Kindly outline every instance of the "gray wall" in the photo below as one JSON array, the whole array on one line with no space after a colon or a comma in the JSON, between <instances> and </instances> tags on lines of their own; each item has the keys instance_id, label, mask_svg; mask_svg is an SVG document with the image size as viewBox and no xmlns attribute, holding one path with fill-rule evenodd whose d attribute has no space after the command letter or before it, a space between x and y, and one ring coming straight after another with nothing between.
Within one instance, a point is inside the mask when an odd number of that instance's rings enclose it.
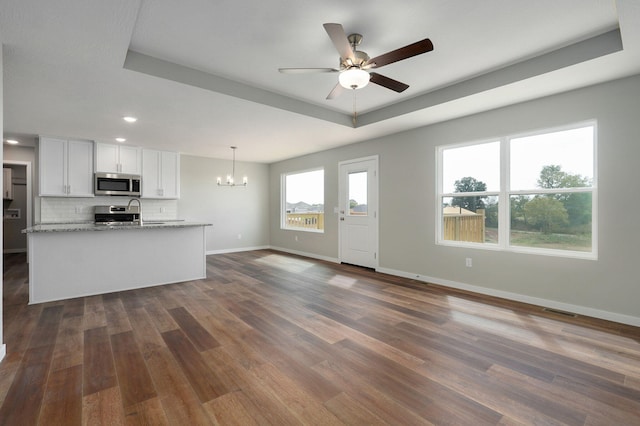
<instances>
[{"instance_id":1,"label":"gray wall","mask_svg":"<svg viewBox=\"0 0 640 426\"><path fill-rule=\"evenodd\" d=\"M338 222L332 206L338 206L338 161L378 154L380 159L379 174L379 260L380 270L408 276L421 275L425 280L569 310L640 325L640 279L634 265L640 251L640 228L637 223L640 201L634 184L637 180L637 162L640 157L640 75L629 78L495 110L349 146L272 164L270 170L271 246L335 260L338 256ZM435 245L436 146L476 140L579 122L590 119L598 120L598 167L599 181L598 206L599 260L588 260L441 246ZM311 234L280 229L280 173L319 167L325 167L325 191L326 229L324 234ZM473 258L473 268L465 268L465 257Z\"/></svg>"},{"instance_id":2,"label":"gray wall","mask_svg":"<svg viewBox=\"0 0 640 426\"><path fill-rule=\"evenodd\" d=\"M3 117L3 72L3 47L2 40L0 40L0 133L4 138ZM3 304L0 304L0 361L4 357L6 349L3 338ZM3 289L3 285L2 278L0 278L0 293ZM0 269L4 268L3 267L3 261L4 260L0 259ZM0 153L0 163L3 159L3 153ZM3 234L3 229L0 229L0 238Z\"/></svg>"},{"instance_id":3,"label":"gray wall","mask_svg":"<svg viewBox=\"0 0 640 426\"><path fill-rule=\"evenodd\" d=\"M214 224L207 228L207 236L206 251L210 253L267 247L269 243L268 180L268 166L263 164L236 162L236 180L245 175L250 179L247 187L218 187L215 180L219 176L224 177L231 172L232 161L184 155L181 155L181 197L178 203L178 217L191 221L200 221Z\"/></svg>"}]
</instances>

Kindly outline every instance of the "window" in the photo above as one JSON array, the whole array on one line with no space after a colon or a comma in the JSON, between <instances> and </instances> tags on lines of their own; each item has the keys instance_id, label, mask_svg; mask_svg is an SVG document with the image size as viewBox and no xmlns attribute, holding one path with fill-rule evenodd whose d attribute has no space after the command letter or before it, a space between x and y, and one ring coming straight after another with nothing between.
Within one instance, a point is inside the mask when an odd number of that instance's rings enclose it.
<instances>
[{"instance_id":1,"label":"window","mask_svg":"<svg viewBox=\"0 0 640 426\"><path fill-rule=\"evenodd\" d=\"M367 186L368 172L366 171L360 171L356 172L348 172L349 207L348 214L350 216L368 216Z\"/></svg>"},{"instance_id":2,"label":"window","mask_svg":"<svg viewBox=\"0 0 640 426\"><path fill-rule=\"evenodd\" d=\"M595 202L596 192L595 142L596 122L591 122L527 135L510 136L490 141L438 148L439 189L438 194L438 243L591 258L596 256Z\"/></svg>"},{"instance_id":3,"label":"window","mask_svg":"<svg viewBox=\"0 0 640 426\"><path fill-rule=\"evenodd\" d=\"M308 171L291 173L282 175L282 210L281 227L284 229L291 229L314 232L324 232L324 169Z\"/></svg>"}]
</instances>

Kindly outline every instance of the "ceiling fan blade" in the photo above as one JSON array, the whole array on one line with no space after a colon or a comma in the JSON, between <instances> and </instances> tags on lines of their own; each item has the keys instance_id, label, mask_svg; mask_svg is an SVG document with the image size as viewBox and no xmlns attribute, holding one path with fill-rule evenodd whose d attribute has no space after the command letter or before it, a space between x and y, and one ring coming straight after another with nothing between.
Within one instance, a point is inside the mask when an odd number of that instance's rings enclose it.
<instances>
[{"instance_id":1,"label":"ceiling fan blade","mask_svg":"<svg viewBox=\"0 0 640 426\"><path fill-rule=\"evenodd\" d=\"M433 50L433 45L428 38L406 46L370 59L364 66L370 66L378 68L392 63L425 53Z\"/></svg>"},{"instance_id":2,"label":"ceiling fan blade","mask_svg":"<svg viewBox=\"0 0 640 426\"><path fill-rule=\"evenodd\" d=\"M331 23L322 24L331 39L333 43L340 55L341 59L345 59L350 58L353 62L354 58L355 60L353 51L349 42L346 34L341 24Z\"/></svg>"},{"instance_id":3,"label":"ceiling fan blade","mask_svg":"<svg viewBox=\"0 0 640 426\"><path fill-rule=\"evenodd\" d=\"M390 78L377 73L372 72L370 75L370 82L374 83L394 91L400 93L407 89L409 85Z\"/></svg>"},{"instance_id":4,"label":"ceiling fan blade","mask_svg":"<svg viewBox=\"0 0 640 426\"><path fill-rule=\"evenodd\" d=\"M318 73L328 73L339 72L339 70L332 68L280 68L277 70L281 73L290 74L297 74Z\"/></svg>"},{"instance_id":5,"label":"ceiling fan blade","mask_svg":"<svg viewBox=\"0 0 640 426\"><path fill-rule=\"evenodd\" d=\"M344 88L338 83L331 91L326 98L327 100L331 100L337 97L343 92Z\"/></svg>"}]
</instances>

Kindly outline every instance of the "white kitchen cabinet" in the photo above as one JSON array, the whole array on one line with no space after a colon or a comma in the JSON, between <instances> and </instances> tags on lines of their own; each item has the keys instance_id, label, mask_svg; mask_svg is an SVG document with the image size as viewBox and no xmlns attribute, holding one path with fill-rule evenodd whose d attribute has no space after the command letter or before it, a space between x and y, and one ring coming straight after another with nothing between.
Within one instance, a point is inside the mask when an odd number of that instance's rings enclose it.
<instances>
[{"instance_id":1,"label":"white kitchen cabinet","mask_svg":"<svg viewBox=\"0 0 640 426\"><path fill-rule=\"evenodd\" d=\"M142 198L158 198L175 199L180 197L180 157L179 153L146 149L142 149Z\"/></svg>"},{"instance_id":2,"label":"white kitchen cabinet","mask_svg":"<svg viewBox=\"0 0 640 426\"><path fill-rule=\"evenodd\" d=\"M8 200L12 200L13 198L12 172L12 168L3 168L3 199Z\"/></svg>"},{"instance_id":3,"label":"white kitchen cabinet","mask_svg":"<svg viewBox=\"0 0 640 426\"><path fill-rule=\"evenodd\" d=\"M93 169L94 157L93 142L89 141L67 140L41 137L39 141L39 196L85 197L93 197Z\"/></svg>"},{"instance_id":4,"label":"white kitchen cabinet","mask_svg":"<svg viewBox=\"0 0 640 426\"><path fill-rule=\"evenodd\" d=\"M139 175L141 171L141 159L140 148L131 146L119 145L100 143L95 143L96 172L135 174Z\"/></svg>"}]
</instances>

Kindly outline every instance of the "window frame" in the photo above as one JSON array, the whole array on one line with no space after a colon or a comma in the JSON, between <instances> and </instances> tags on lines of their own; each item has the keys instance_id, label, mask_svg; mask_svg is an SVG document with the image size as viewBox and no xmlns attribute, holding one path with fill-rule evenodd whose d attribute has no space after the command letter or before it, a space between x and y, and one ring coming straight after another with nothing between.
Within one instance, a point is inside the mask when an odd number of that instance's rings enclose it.
<instances>
[{"instance_id":1,"label":"window frame","mask_svg":"<svg viewBox=\"0 0 640 426\"><path fill-rule=\"evenodd\" d=\"M598 129L597 120L592 119L565 125L474 141L436 146L436 233L436 245L531 254L597 260L598 256L598 225L597 208L598 180L597 141ZM571 130L592 126L593 136L592 186L588 187L554 188L535 188L520 190L510 190L511 164L510 153L511 141L515 139ZM563 193L591 193L591 251L587 252L580 251L520 246L512 245L510 240L511 228L511 197L522 195L560 194ZM443 179L444 163L443 154L445 150L496 142L500 143L500 186L498 191L469 192L459 193L443 193ZM492 243L444 240L444 230L443 199L450 197L466 197L483 197L488 196L497 197L498 203L498 240L496 244Z\"/></svg>"},{"instance_id":2,"label":"window frame","mask_svg":"<svg viewBox=\"0 0 640 426\"><path fill-rule=\"evenodd\" d=\"M326 224L326 215L323 225L323 229L318 229L299 227L295 227L287 226L286 180L288 176L301 174L318 171L323 171L323 187L322 191L323 197L323 207L325 203L325 168L322 166L301 170L285 172L281 173L280 180L280 193L281 197L280 208L280 229L287 231L318 233L324 233ZM326 212L322 211L324 215Z\"/></svg>"}]
</instances>

